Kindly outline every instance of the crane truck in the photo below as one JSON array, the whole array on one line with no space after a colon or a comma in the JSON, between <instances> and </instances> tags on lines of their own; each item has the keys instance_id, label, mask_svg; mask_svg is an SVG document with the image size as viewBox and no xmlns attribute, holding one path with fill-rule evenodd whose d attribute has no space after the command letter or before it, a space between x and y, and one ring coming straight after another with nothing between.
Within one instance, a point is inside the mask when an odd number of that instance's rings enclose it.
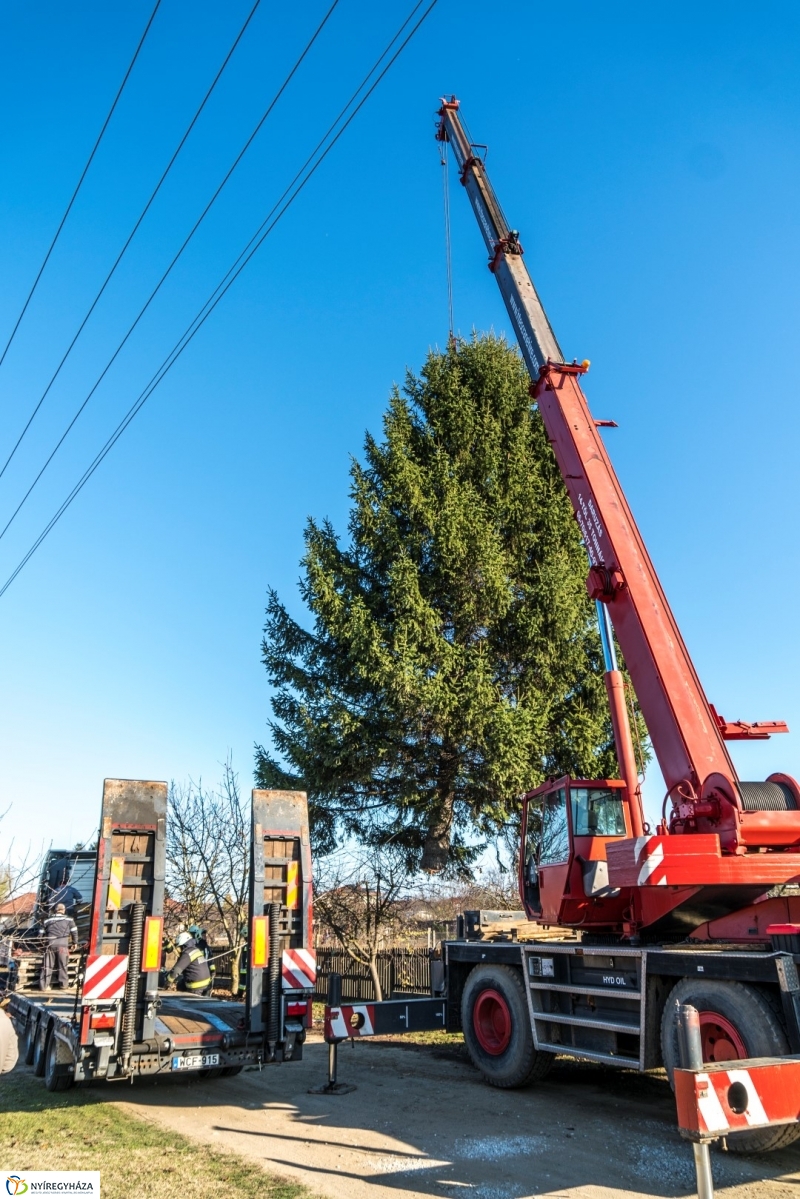
<instances>
[{"instance_id":1,"label":"crane truck","mask_svg":"<svg viewBox=\"0 0 800 1199\"><path fill-rule=\"evenodd\" d=\"M301 792L253 790L250 860L250 934L245 1003L158 989L163 950L167 784L162 782L105 779L87 941L70 971L70 986L63 991L13 990L8 1009L22 1042L24 1058L51 1091L65 1090L76 1082L129 1080L147 1076L200 1074L207 1078L238 1073L245 1065L301 1060L307 1028L311 1025L315 967L311 936L311 857L306 796Z\"/></svg>"},{"instance_id":2,"label":"crane truck","mask_svg":"<svg viewBox=\"0 0 800 1199\"><path fill-rule=\"evenodd\" d=\"M733 740L762 739L788 730L784 722L727 722L709 703L599 432L580 382L589 364L566 361L526 266L519 233L509 225L487 176L484 155L467 130L454 96L438 110L437 139L448 144L475 216L531 382L531 399L537 405L587 551L587 594L596 602L619 779L553 778L522 797L519 889L527 920L564 930L563 941L468 938L443 942L432 988L444 1000L444 1023L449 1031L462 1030L471 1059L491 1085L515 1087L543 1078L557 1054L641 1072L664 1065L671 1078L678 1061L677 1005L690 1004L699 1010L704 1061L711 1063L800 1053L800 812L800 786L780 771L758 782L740 780L725 743ZM662 817L653 832L645 820L617 645L620 649L666 785ZM390 1030L393 1013L377 1005L330 1005L325 1023L328 1040ZM747 1152L775 1149L800 1136L800 1124L736 1132L729 1147Z\"/></svg>"}]
</instances>

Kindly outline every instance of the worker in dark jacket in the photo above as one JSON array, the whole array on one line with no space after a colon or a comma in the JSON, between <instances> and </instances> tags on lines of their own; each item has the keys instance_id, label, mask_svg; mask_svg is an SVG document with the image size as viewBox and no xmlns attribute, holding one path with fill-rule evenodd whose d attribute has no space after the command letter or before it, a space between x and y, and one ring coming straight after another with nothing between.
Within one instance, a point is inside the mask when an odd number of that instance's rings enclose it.
<instances>
[{"instance_id":1,"label":"worker in dark jacket","mask_svg":"<svg viewBox=\"0 0 800 1199\"><path fill-rule=\"evenodd\" d=\"M50 990L50 981L53 971L57 968L59 986L66 989L69 985L68 964L70 943L77 944L78 930L72 918L67 916L64 904L60 903L55 906L54 913L44 921L45 948L40 979L41 990Z\"/></svg>"},{"instance_id":2,"label":"worker in dark jacket","mask_svg":"<svg viewBox=\"0 0 800 1199\"><path fill-rule=\"evenodd\" d=\"M81 893L70 883L71 864L68 859L60 859L50 864L47 889L49 893L46 902L49 914L53 914L57 904L64 904L67 915L74 915L76 906L83 898Z\"/></svg>"},{"instance_id":3,"label":"worker in dark jacket","mask_svg":"<svg viewBox=\"0 0 800 1199\"><path fill-rule=\"evenodd\" d=\"M175 943L182 953L166 977L169 983L177 982L178 989L201 995L206 994L211 988L211 976L208 963L202 950L197 945L193 937L187 932L182 932L175 938Z\"/></svg>"}]
</instances>

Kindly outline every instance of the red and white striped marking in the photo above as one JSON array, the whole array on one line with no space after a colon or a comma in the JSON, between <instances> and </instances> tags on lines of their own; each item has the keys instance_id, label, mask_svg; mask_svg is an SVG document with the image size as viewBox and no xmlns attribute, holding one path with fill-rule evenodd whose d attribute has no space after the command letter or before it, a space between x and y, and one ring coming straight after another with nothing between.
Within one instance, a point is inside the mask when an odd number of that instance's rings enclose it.
<instances>
[{"instance_id":1,"label":"red and white striped marking","mask_svg":"<svg viewBox=\"0 0 800 1199\"><path fill-rule=\"evenodd\" d=\"M635 841L635 860L639 868L637 880L637 885L667 885L667 878L665 868L665 852L660 838L654 837L637 837Z\"/></svg>"},{"instance_id":2,"label":"red and white striped marking","mask_svg":"<svg viewBox=\"0 0 800 1199\"><path fill-rule=\"evenodd\" d=\"M304 949L292 949L283 951L282 960L282 990L313 989L316 983L316 962L314 952Z\"/></svg>"},{"instance_id":3,"label":"red and white striped marking","mask_svg":"<svg viewBox=\"0 0 800 1199\"><path fill-rule=\"evenodd\" d=\"M344 1005L337 1007L326 1008L325 1035L326 1041L344 1039L352 1037L365 1037L374 1035L374 1005Z\"/></svg>"},{"instance_id":4,"label":"red and white striped marking","mask_svg":"<svg viewBox=\"0 0 800 1199\"><path fill-rule=\"evenodd\" d=\"M774 1058L729 1063L729 1067L709 1065L698 1071L675 1070L675 1091L680 1129L695 1139L711 1138L742 1130L796 1122L800 1116L800 1058Z\"/></svg>"},{"instance_id":5,"label":"red and white striped marking","mask_svg":"<svg viewBox=\"0 0 800 1199\"><path fill-rule=\"evenodd\" d=\"M82 1000L114 1000L123 998L126 984L129 959L127 955L89 955L87 959L82 995Z\"/></svg>"}]
</instances>

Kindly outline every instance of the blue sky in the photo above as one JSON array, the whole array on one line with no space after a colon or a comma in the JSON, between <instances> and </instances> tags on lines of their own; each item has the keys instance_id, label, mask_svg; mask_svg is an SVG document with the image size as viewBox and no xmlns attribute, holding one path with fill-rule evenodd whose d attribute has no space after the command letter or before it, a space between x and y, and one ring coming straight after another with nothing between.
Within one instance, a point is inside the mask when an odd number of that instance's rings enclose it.
<instances>
[{"instance_id":1,"label":"blue sky","mask_svg":"<svg viewBox=\"0 0 800 1199\"><path fill-rule=\"evenodd\" d=\"M744 778L800 769L796 449L800 427L797 380L800 144L800 15L795 5L534 3L440 0L433 14L236 285L52 534L0 601L0 803L4 837L70 843L93 832L104 776L215 779L229 750L246 788L268 716L268 690L259 651L266 588L273 584L295 613L303 524L310 513L345 529L349 456L379 424L391 385L447 335L441 183L432 117L442 92L458 93L473 136L489 145L489 169L566 354L593 360L586 387L595 415L619 421L607 443L711 700L728 719L787 719L793 735L733 751ZM0 376L0 457L10 448L252 4L164 0L122 100ZM410 0L344 0L173 276L0 546L0 583L7 577L410 9ZM4 343L122 77L152 5L7 1L0 10L0 342ZM104 299L0 486L3 524L327 7L317 1L291 6L264 2ZM452 199L456 324L461 331L508 328L468 204L454 183ZM655 776L647 784L651 812L661 803Z\"/></svg>"}]
</instances>

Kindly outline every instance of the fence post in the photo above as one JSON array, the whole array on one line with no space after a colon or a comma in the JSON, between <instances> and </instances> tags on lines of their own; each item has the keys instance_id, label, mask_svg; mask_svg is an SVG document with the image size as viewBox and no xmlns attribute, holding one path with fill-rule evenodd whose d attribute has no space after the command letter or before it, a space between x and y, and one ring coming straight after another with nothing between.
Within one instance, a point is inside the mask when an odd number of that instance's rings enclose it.
<instances>
[{"instance_id":1,"label":"fence post","mask_svg":"<svg viewBox=\"0 0 800 1199\"><path fill-rule=\"evenodd\" d=\"M685 1069L701 1069L703 1065L702 1044L698 1009L690 1005L678 1005L678 1037L679 1059L681 1067ZM713 1182L709 1144L693 1142L693 1148L697 1185L698 1199L714 1199Z\"/></svg>"}]
</instances>

